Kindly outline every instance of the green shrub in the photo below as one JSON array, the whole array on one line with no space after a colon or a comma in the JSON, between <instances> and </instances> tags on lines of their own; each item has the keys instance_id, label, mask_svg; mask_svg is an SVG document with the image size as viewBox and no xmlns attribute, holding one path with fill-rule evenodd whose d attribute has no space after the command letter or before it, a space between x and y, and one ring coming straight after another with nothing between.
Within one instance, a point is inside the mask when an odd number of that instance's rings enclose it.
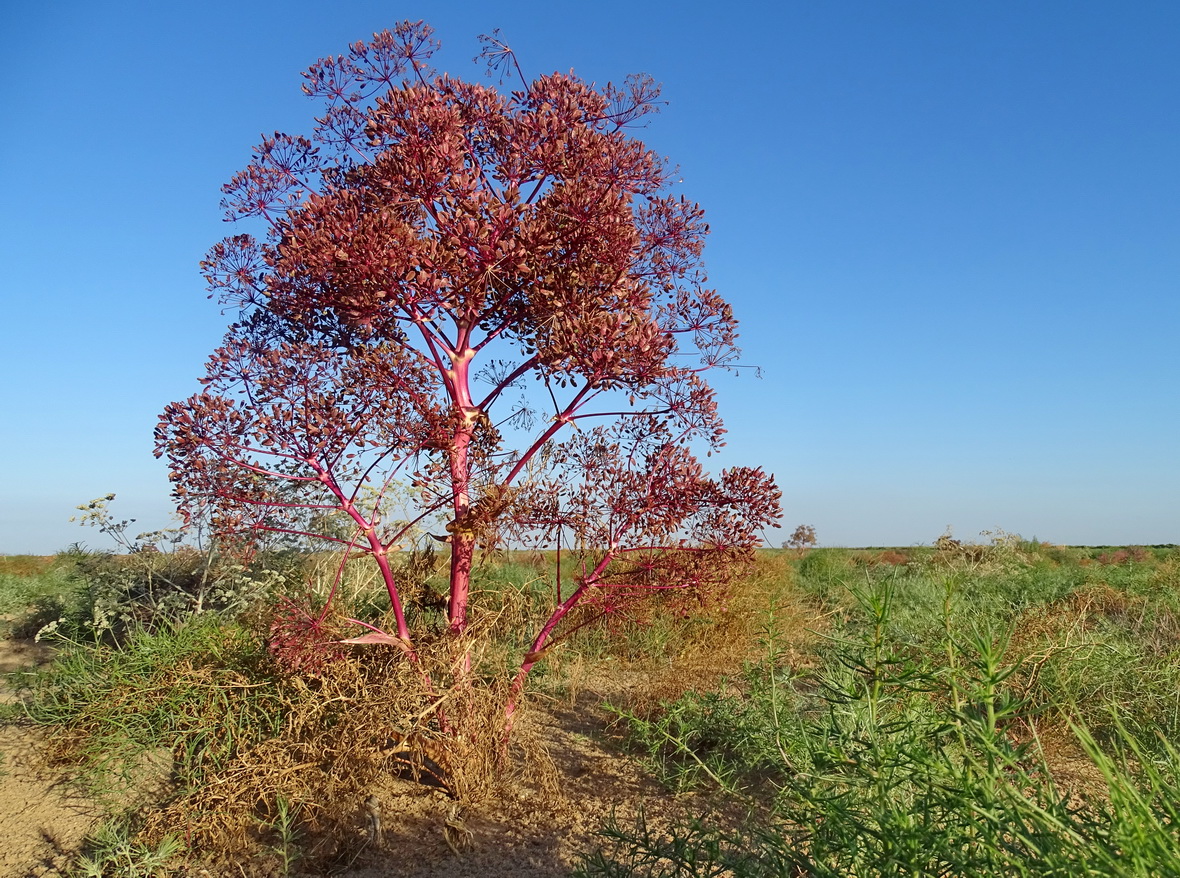
<instances>
[{"instance_id":1,"label":"green shrub","mask_svg":"<svg viewBox=\"0 0 1180 878\"><path fill-rule=\"evenodd\" d=\"M848 550L840 548L819 548L810 550L799 562L798 569L801 580L806 585L822 588L845 585L854 571L852 555Z\"/></svg>"}]
</instances>

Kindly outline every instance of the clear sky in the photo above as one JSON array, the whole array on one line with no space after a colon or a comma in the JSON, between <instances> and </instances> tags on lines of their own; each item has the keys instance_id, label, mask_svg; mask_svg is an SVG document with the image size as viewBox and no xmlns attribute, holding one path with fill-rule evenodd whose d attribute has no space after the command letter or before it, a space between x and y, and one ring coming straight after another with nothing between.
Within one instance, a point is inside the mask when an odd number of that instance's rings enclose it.
<instances>
[{"instance_id":1,"label":"clear sky","mask_svg":"<svg viewBox=\"0 0 1180 878\"><path fill-rule=\"evenodd\" d=\"M784 537L798 523L813 524L823 545L906 545L931 542L949 524L965 538L992 526L1060 543L1180 543L1180 352L1180 2L1160 0L1118 4L1094 0L674 2L317 2L60 0L1 4L0 37L8 83L1 94L0 329L0 553L52 553L77 540L101 547L98 535L67 523L75 505L115 491L117 512L152 527L168 523L166 469L152 457L152 428L165 403L187 397L228 320L206 296L196 263L230 228L221 222L219 186L244 165L261 132L308 132L314 107L298 90L306 65L401 19L428 20L444 43L438 67L476 78L477 34L499 27L528 73L570 70L599 83L646 71L664 84L668 106L640 136L681 167L684 194L704 205L713 231L705 258L713 281L742 321L744 360L762 371L717 379L730 441L719 463L760 465L775 473L784 492Z\"/></svg>"}]
</instances>

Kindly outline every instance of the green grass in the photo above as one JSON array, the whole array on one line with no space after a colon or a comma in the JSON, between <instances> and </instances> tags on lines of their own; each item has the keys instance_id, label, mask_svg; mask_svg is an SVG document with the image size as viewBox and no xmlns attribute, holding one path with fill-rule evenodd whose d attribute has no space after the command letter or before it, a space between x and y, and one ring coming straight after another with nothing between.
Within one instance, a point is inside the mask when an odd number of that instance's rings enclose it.
<instances>
[{"instance_id":1,"label":"green grass","mask_svg":"<svg viewBox=\"0 0 1180 878\"><path fill-rule=\"evenodd\" d=\"M72 576L72 564L60 558L45 558L37 556L0 556L0 615L8 616L11 620L0 631L0 635L32 637L42 626L58 618L76 598L78 587Z\"/></svg>"},{"instance_id":2,"label":"green grass","mask_svg":"<svg viewBox=\"0 0 1180 878\"><path fill-rule=\"evenodd\" d=\"M532 685L559 694L568 662L666 670L699 686L661 704L640 699L614 709L633 749L670 788L714 791L719 812L661 834L644 823L605 826L600 850L583 858L581 875L704 875L728 868L735 876L1052 875L1163 876L1180 857L1180 755L1180 551L1172 547L1133 550L1052 547L1002 536L992 545L890 550L822 550L762 553L756 571L723 601L688 618L581 628L543 662ZM295 697L273 678L264 645L265 623L227 611L180 614L156 611L147 625L134 621L144 607L136 574L117 558L0 560L0 612L77 613L96 590L78 577L94 571L134 608L118 636L63 639L55 664L37 677L24 709L84 766L91 788L116 799L132 783L143 754L165 750L172 755L178 793L199 788L257 746L280 739ZM495 633L477 660L478 672L499 677L520 658L554 593L553 558L504 555L476 568L473 622ZM146 864L161 851L120 830L97 845L87 874L118 874L124 855ZM361 617L379 618L383 593L360 563L350 566L343 587L347 605ZM427 590L410 606L418 626L441 626L441 611ZM438 559L406 571L430 585ZM288 868L299 853L293 834L281 842ZM752 816L735 827L731 803ZM714 686L718 663L730 677Z\"/></svg>"},{"instance_id":3,"label":"green grass","mask_svg":"<svg viewBox=\"0 0 1180 878\"><path fill-rule=\"evenodd\" d=\"M1168 550L1129 564L1082 564L1088 559L1010 541L969 557L916 552L907 564L876 564L869 553L819 550L797 562L802 584L835 623L810 670L787 666L772 616L765 627L764 659L716 691L687 693L651 715L619 711L634 746L672 787L705 786L744 803L754 818L737 830L706 818L657 834L645 823L605 826L600 849L585 856L577 874L585 876L682 876L731 873L737 876L1146 876L1180 874L1179 650L1174 551ZM1089 784L1068 779L1089 775Z\"/></svg>"},{"instance_id":4,"label":"green grass","mask_svg":"<svg viewBox=\"0 0 1180 878\"><path fill-rule=\"evenodd\" d=\"M177 836L168 836L155 845L150 846L135 842L133 828L126 821L106 821L86 839L83 852L67 874L68 878L152 878L164 874L174 874L168 867L183 850L183 843Z\"/></svg>"},{"instance_id":5,"label":"green grass","mask_svg":"<svg viewBox=\"0 0 1180 878\"><path fill-rule=\"evenodd\" d=\"M137 631L119 646L64 644L53 665L36 678L25 706L28 717L36 723L58 728L72 745L73 756L82 762L92 790L119 795L132 781L139 759L145 753L163 748L173 755L179 784L194 787L255 741L278 734L282 716L281 703L272 688L259 683L262 654L258 639L234 624L210 615L150 631Z\"/></svg>"}]
</instances>

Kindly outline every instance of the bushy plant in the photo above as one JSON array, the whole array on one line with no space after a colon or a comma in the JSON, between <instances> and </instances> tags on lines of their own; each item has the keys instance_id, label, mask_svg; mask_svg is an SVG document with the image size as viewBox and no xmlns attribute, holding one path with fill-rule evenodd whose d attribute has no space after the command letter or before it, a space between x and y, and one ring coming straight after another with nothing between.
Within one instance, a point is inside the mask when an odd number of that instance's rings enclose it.
<instances>
[{"instance_id":1,"label":"bushy plant","mask_svg":"<svg viewBox=\"0 0 1180 878\"><path fill-rule=\"evenodd\" d=\"M806 549L814 546L818 543L816 532L814 527L810 525L799 525L792 533L790 537L782 545L783 548L796 550L802 556Z\"/></svg>"},{"instance_id":2,"label":"bushy plant","mask_svg":"<svg viewBox=\"0 0 1180 878\"><path fill-rule=\"evenodd\" d=\"M808 552L800 562L798 568L801 579L805 584L812 584L826 588L831 586L838 589L849 584L853 573L852 555L848 550L837 548L825 548Z\"/></svg>"},{"instance_id":3,"label":"bushy plant","mask_svg":"<svg viewBox=\"0 0 1180 878\"><path fill-rule=\"evenodd\" d=\"M248 566L235 557L218 552L215 544L193 545L183 541L192 528L151 531L131 537L130 527L135 519L117 520L109 508L116 495L110 494L77 507L82 514L75 519L85 526L94 527L115 542L120 552L87 550L78 543L57 557L74 585L68 595L59 594L37 614L43 623L36 636L63 636L67 638L122 639L131 631L179 621L210 610L235 617L274 592L292 571L275 556L267 556L267 563Z\"/></svg>"},{"instance_id":4,"label":"bushy plant","mask_svg":"<svg viewBox=\"0 0 1180 878\"><path fill-rule=\"evenodd\" d=\"M133 831L127 821L105 821L86 839L83 852L66 872L67 878L157 878L174 872L177 858L184 848L178 837L171 835L150 846L135 841Z\"/></svg>"},{"instance_id":5,"label":"bushy plant","mask_svg":"<svg viewBox=\"0 0 1180 878\"><path fill-rule=\"evenodd\" d=\"M157 431L157 453L168 458L180 510L208 508L222 537L318 534L347 554L371 557L389 600L388 628L356 618L353 645L391 647L422 670L421 649L435 632L413 627L405 586L390 559L429 519L441 519L441 531L418 535L448 546L445 636L455 652L447 680L420 679L438 705L438 727L452 731L445 692L473 684L473 575L478 553L504 543L576 552L581 563L572 577L558 582L519 648L503 713L509 728L527 675L571 629L647 609L655 596L684 612L747 565L765 527L778 517L779 490L762 470L741 466L708 476L692 449L720 447L723 430L705 372L732 365L738 353L732 310L707 283L700 256L708 229L699 206L673 193L666 163L627 130L657 108L659 88L648 76L597 87L569 74L525 80L511 50L495 35L483 39L489 69L521 78L512 92L439 74L429 64L437 46L429 26L407 22L316 63L305 74L304 91L325 105L311 138L278 134L260 144L251 163L224 187L228 217L260 222L265 238L237 233L214 247L203 266L211 289L241 314L209 361L201 393L166 407ZM401 516L388 502L396 479L409 482L413 508ZM325 516L345 528L322 528Z\"/></svg>"}]
</instances>

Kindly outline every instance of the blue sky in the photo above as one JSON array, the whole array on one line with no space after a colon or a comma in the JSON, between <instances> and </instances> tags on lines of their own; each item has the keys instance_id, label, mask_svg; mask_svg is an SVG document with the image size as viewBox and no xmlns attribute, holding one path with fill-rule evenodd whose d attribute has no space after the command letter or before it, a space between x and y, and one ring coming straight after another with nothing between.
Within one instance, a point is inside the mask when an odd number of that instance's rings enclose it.
<instances>
[{"instance_id":1,"label":"blue sky","mask_svg":"<svg viewBox=\"0 0 1180 878\"><path fill-rule=\"evenodd\" d=\"M499 27L529 73L571 69L599 83L644 71L663 83L669 105L640 136L682 169L682 192L705 206L713 233L705 253L710 275L741 319L744 360L762 370L716 381L730 439L719 464L758 464L775 473L784 492L785 536L797 523L812 523L824 545L906 545L931 542L949 523L961 537L993 527L1063 543L1180 543L1180 495L1177 327L1180 313L1180 3L980 2L579 3L250 2L60 2L3 5L0 43L7 65L0 158L5 208L0 214L2 319L0 553L52 553L79 539L98 547L102 539L67 522L75 505L114 491L117 511L149 527L167 523L170 508L165 470L151 455L152 428L165 403L188 396L228 319L206 296L196 263L230 228L221 222L219 186L245 164L262 131L307 132L314 107L299 92L299 72L314 61L401 19L428 20L444 43L439 67L476 78L477 34Z\"/></svg>"}]
</instances>

